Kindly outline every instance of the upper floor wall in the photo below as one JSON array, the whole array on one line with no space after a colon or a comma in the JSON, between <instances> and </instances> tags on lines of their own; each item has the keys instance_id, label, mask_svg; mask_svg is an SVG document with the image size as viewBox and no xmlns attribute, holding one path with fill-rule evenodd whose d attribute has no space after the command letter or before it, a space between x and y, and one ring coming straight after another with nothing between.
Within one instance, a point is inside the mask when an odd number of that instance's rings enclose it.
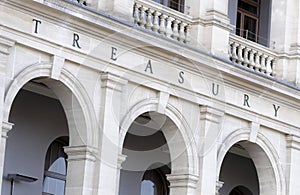
<instances>
[{"instance_id":1,"label":"upper floor wall","mask_svg":"<svg viewBox=\"0 0 300 195\"><path fill-rule=\"evenodd\" d=\"M116 21L134 26L150 36L154 35L186 45L191 46L226 61L231 60L232 64L243 67L247 70L270 77L289 82L293 85L299 85L300 81L300 50L299 19L300 15L299 10L300 3L295 0L288 1L272 0L223 0L225 1L213 0L209 1L203 0L198 1L194 0L116 0L109 1L91 0L32 0L41 3L69 4L72 3L81 7L78 11L83 13L90 12L94 14L101 14L109 19L112 18Z\"/></svg>"},{"instance_id":2,"label":"upper floor wall","mask_svg":"<svg viewBox=\"0 0 300 195\"><path fill-rule=\"evenodd\" d=\"M209 1L205 0L113 0L109 1L97 0L72 0L72 1L113 16L127 22L133 23L149 32L157 34L168 38L206 51L221 58L228 59L239 65L268 76L275 77L280 80L283 80L296 85L300 84L300 18L300 3L296 0L228 0L213 0Z\"/></svg>"}]
</instances>

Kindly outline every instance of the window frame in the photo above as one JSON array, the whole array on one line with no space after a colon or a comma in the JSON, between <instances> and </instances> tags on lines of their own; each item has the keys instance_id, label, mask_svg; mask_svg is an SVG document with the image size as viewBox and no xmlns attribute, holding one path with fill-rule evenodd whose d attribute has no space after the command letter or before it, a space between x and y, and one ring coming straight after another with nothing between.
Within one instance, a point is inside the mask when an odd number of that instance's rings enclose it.
<instances>
[{"instance_id":1,"label":"window frame","mask_svg":"<svg viewBox=\"0 0 300 195\"><path fill-rule=\"evenodd\" d=\"M178 12L184 13L185 7L185 0L153 0L153 1L169 8L173 10L180 11ZM172 3L176 4L174 7L172 4Z\"/></svg>"},{"instance_id":2,"label":"window frame","mask_svg":"<svg viewBox=\"0 0 300 195\"><path fill-rule=\"evenodd\" d=\"M245 23L245 17L248 17L255 20L256 22L255 31L257 32L250 32L254 34L254 40L250 39L251 41L258 42L259 31L260 15L260 0L257 0L257 2L255 2L251 0L238 0L237 13L241 15L239 27L241 28L236 30L236 35L239 31L239 36L243 37L247 39L249 38L244 36L246 36L246 31L244 27ZM239 2L243 2L248 4L257 8L257 14L255 14L246 9L239 7ZM236 24L237 26L238 21L236 18Z\"/></svg>"},{"instance_id":3,"label":"window frame","mask_svg":"<svg viewBox=\"0 0 300 195\"><path fill-rule=\"evenodd\" d=\"M67 155L64 151L64 147L67 146L68 146L68 137L61 137L56 139L52 142L51 143L48 148L45 156L44 167L43 187L43 194L49 194L48 192L44 192L45 179L48 178L54 179L56 180L63 181L64 183L64 194L65 192L66 183L67 167ZM57 172L51 171L49 171L49 169L59 158L63 158L65 167L65 175Z\"/></svg>"}]
</instances>

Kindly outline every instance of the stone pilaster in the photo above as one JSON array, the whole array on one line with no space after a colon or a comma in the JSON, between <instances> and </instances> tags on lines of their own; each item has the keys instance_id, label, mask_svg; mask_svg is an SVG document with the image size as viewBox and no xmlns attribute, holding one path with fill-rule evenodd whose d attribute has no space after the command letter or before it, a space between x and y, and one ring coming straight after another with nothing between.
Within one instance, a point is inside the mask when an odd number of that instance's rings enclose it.
<instances>
[{"instance_id":1,"label":"stone pilaster","mask_svg":"<svg viewBox=\"0 0 300 195\"><path fill-rule=\"evenodd\" d=\"M287 141L287 153L286 151L287 159L286 169L287 171L287 175L286 175L288 187L287 185L287 194L300 194L300 187L298 183L298 178L300 174L300 137L293 135L288 135L286 139Z\"/></svg>"},{"instance_id":2,"label":"stone pilaster","mask_svg":"<svg viewBox=\"0 0 300 195\"><path fill-rule=\"evenodd\" d=\"M93 192L94 186L94 174L95 164L97 157L97 153L98 153L97 149L87 146L71 146L63 148L68 156L67 162L68 161L67 177L66 186L66 190L65 195L91 195L95 193Z\"/></svg>"},{"instance_id":3,"label":"stone pilaster","mask_svg":"<svg viewBox=\"0 0 300 195\"><path fill-rule=\"evenodd\" d=\"M97 4L98 9L110 14L114 16L123 20L132 21L133 23L133 14L134 0L118 0L102 1L98 0L98 6Z\"/></svg>"},{"instance_id":4,"label":"stone pilaster","mask_svg":"<svg viewBox=\"0 0 300 195\"><path fill-rule=\"evenodd\" d=\"M8 135L7 137L8 132L12 129L13 125L12 123L6 122L2 122L2 130L1 135L0 152L0 176L1 174L0 181L1 185L2 183L3 178L2 175L3 177L4 162L5 158L6 142ZM1 190L2 184L1 186L0 184L0 192Z\"/></svg>"},{"instance_id":5,"label":"stone pilaster","mask_svg":"<svg viewBox=\"0 0 300 195\"><path fill-rule=\"evenodd\" d=\"M0 111L1 109L0 116L0 121L4 121L3 120L3 108L5 89L5 84L7 75L9 59L10 51L10 49L14 46L15 42L4 37L0 36ZM0 128L2 131L1 125L3 124L0 122ZM8 120L7 118L6 120Z\"/></svg>"},{"instance_id":6,"label":"stone pilaster","mask_svg":"<svg viewBox=\"0 0 300 195\"><path fill-rule=\"evenodd\" d=\"M119 190L120 176L121 171L122 167L122 163L126 160L127 156L128 155L119 154L118 158L117 169L117 178L116 187L117 191L116 194L119 194Z\"/></svg>"},{"instance_id":7,"label":"stone pilaster","mask_svg":"<svg viewBox=\"0 0 300 195\"><path fill-rule=\"evenodd\" d=\"M10 49L14 46L15 42L4 37L0 36L0 111L1 109L0 116L0 121L3 121L3 108L5 89L5 84L7 75L9 59L10 51ZM0 123L0 129L2 129L1 127L2 123ZM7 118L6 120L8 120Z\"/></svg>"},{"instance_id":8,"label":"stone pilaster","mask_svg":"<svg viewBox=\"0 0 300 195\"><path fill-rule=\"evenodd\" d=\"M300 2L297 0L284 1L278 0L272 0L271 18L270 33L270 40L274 43L274 47L275 51L281 54L276 63L276 77L278 78L297 85L300 86L300 30ZM278 12L278 7L280 7L280 12Z\"/></svg>"},{"instance_id":9,"label":"stone pilaster","mask_svg":"<svg viewBox=\"0 0 300 195\"><path fill-rule=\"evenodd\" d=\"M200 109L200 138L199 136L200 141L199 152L200 160L199 164L200 170L200 174L199 183L197 191L200 194L216 194L216 181L218 180L217 175L217 159L218 139L222 129L221 122L222 124L222 118L224 114L223 111L207 106L201 106Z\"/></svg>"},{"instance_id":10,"label":"stone pilaster","mask_svg":"<svg viewBox=\"0 0 300 195\"><path fill-rule=\"evenodd\" d=\"M120 116L120 112L122 101L122 87L128 82L116 75L109 73L104 73L101 75L101 79L102 85L101 92L102 98L101 96L100 123L100 127L101 135L100 142L101 146L99 146L100 150L100 160L98 170L97 169L99 182L98 183L98 194L104 194L117 195L119 187L120 162L123 158L120 157L119 152L120 147L119 144L119 136Z\"/></svg>"},{"instance_id":11,"label":"stone pilaster","mask_svg":"<svg viewBox=\"0 0 300 195\"><path fill-rule=\"evenodd\" d=\"M221 1L217 0L213 0L209 1L189 1L193 5L188 5L191 9L191 14L194 18L198 18L198 25L193 25L191 33L193 38L194 36L197 40L191 40L191 44L198 44L194 46L202 47L200 49L205 49L213 54L221 57L228 58L229 38L230 33L233 27L231 26L229 18L227 17L228 7L228 0Z\"/></svg>"},{"instance_id":12,"label":"stone pilaster","mask_svg":"<svg viewBox=\"0 0 300 195\"><path fill-rule=\"evenodd\" d=\"M170 187L169 185L171 195L191 195L195 194L195 190L197 186L197 183L199 179L199 177L194 175L182 174L171 174L167 175L167 178L170 183Z\"/></svg>"},{"instance_id":13,"label":"stone pilaster","mask_svg":"<svg viewBox=\"0 0 300 195\"><path fill-rule=\"evenodd\" d=\"M14 46L14 42L4 37L0 36L0 128L1 132L0 153L0 182L2 185L2 179L4 162L7 134L12 128L13 124L6 122L2 122L3 120L4 100L5 88L6 77L7 73L8 60L9 62L10 49ZM0 187L0 193L1 191L1 185Z\"/></svg>"}]
</instances>

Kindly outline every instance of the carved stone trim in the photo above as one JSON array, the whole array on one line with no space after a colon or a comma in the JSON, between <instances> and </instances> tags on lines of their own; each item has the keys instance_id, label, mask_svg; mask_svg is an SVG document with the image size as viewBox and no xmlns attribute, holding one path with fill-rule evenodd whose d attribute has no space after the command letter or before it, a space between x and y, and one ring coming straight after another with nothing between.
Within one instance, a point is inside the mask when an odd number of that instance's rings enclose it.
<instances>
[{"instance_id":1,"label":"carved stone trim","mask_svg":"<svg viewBox=\"0 0 300 195\"><path fill-rule=\"evenodd\" d=\"M286 139L287 141L287 148L290 148L300 150L300 137L299 137L295 135L287 135Z\"/></svg>"},{"instance_id":2,"label":"carved stone trim","mask_svg":"<svg viewBox=\"0 0 300 195\"><path fill-rule=\"evenodd\" d=\"M0 36L0 53L5 55L9 55L9 49L14 46L15 42L12 40L10 40L2 36Z\"/></svg>"},{"instance_id":3,"label":"carved stone trim","mask_svg":"<svg viewBox=\"0 0 300 195\"><path fill-rule=\"evenodd\" d=\"M225 183L221 181L217 181L216 184L216 195L219 195L220 194L219 191L223 186L224 184Z\"/></svg>"},{"instance_id":4,"label":"carved stone trim","mask_svg":"<svg viewBox=\"0 0 300 195\"><path fill-rule=\"evenodd\" d=\"M2 136L1 134L2 138L7 138L7 136L8 132L12 129L14 124L12 123L6 122L2 122Z\"/></svg>"},{"instance_id":5,"label":"carved stone trim","mask_svg":"<svg viewBox=\"0 0 300 195\"><path fill-rule=\"evenodd\" d=\"M220 118L223 117L224 113L224 111L208 106L200 106L200 111L201 115L200 118L201 120L205 120L213 122L218 123L220 122Z\"/></svg>"},{"instance_id":6,"label":"carved stone trim","mask_svg":"<svg viewBox=\"0 0 300 195\"><path fill-rule=\"evenodd\" d=\"M118 91L120 91L121 93L123 85L126 85L128 81L125 79L119 76L106 72L101 75L102 84L101 85L102 88L108 88Z\"/></svg>"},{"instance_id":7,"label":"carved stone trim","mask_svg":"<svg viewBox=\"0 0 300 195\"><path fill-rule=\"evenodd\" d=\"M199 177L195 175L185 174L171 174L167 175L167 178L170 183L170 188L183 188L183 187L187 188L191 188L195 189L197 187L197 183L199 179Z\"/></svg>"},{"instance_id":8,"label":"carved stone trim","mask_svg":"<svg viewBox=\"0 0 300 195\"><path fill-rule=\"evenodd\" d=\"M119 154L118 159L118 164L117 165L118 169L121 169L122 167L122 163L126 160L127 156L128 155Z\"/></svg>"},{"instance_id":9,"label":"carved stone trim","mask_svg":"<svg viewBox=\"0 0 300 195\"><path fill-rule=\"evenodd\" d=\"M96 148L88 146L66 146L68 147L64 147L64 150L67 155L68 155L68 159L66 159L70 162L71 161L81 161L83 160L94 161L92 162L96 161L97 157L98 151Z\"/></svg>"}]
</instances>

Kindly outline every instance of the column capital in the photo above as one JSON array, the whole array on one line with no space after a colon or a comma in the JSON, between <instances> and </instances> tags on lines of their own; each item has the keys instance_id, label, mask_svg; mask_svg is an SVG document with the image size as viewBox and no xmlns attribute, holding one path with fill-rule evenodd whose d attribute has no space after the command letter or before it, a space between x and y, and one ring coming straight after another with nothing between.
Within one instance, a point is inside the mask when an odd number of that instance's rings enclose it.
<instances>
[{"instance_id":1,"label":"column capital","mask_svg":"<svg viewBox=\"0 0 300 195\"><path fill-rule=\"evenodd\" d=\"M167 177L167 179L170 183L170 188L189 188L196 189L198 180L199 180L199 177L195 175L189 174L168 174Z\"/></svg>"},{"instance_id":2,"label":"column capital","mask_svg":"<svg viewBox=\"0 0 300 195\"><path fill-rule=\"evenodd\" d=\"M97 157L98 151L96 148L84 145L82 146L70 146L64 147L64 150L65 152L68 156L68 162L73 161L79 161L84 160L93 161L93 162L97 160Z\"/></svg>"},{"instance_id":3,"label":"column capital","mask_svg":"<svg viewBox=\"0 0 300 195\"><path fill-rule=\"evenodd\" d=\"M105 72L101 74L101 80L102 82L101 87L104 88L109 88L118 91L122 92L122 87L127 84L128 81L120 76L107 72Z\"/></svg>"},{"instance_id":4,"label":"column capital","mask_svg":"<svg viewBox=\"0 0 300 195\"><path fill-rule=\"evenodd\" d=\"M14 124L13 123L5 122L3 120L2 125L2 132L1 136L4 138L7 138L7 133L12 129Z\"/></svg>"},{"instance_id":5,"label":"column capital","mask_svg":"<svg viewBox=\"0 0 300 195\"><path fill-rule=\"evenodd\" d=\"M287 146L287 148L290 148L300 150L300 137L295 135L290 134L286 136Z\"/></svg>"}]
</instances>

